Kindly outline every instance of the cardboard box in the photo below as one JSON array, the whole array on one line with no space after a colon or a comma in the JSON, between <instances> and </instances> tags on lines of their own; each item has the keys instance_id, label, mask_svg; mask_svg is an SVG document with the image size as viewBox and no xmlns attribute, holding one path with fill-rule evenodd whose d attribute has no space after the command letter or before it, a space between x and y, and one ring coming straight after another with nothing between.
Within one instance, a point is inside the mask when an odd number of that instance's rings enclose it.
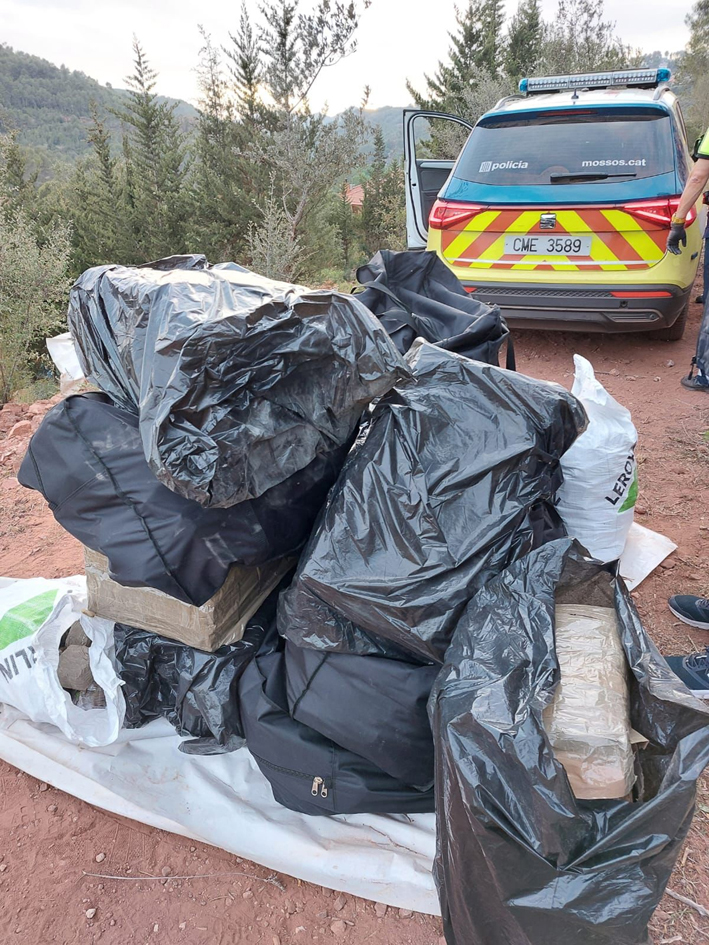
<instances>
[{"instance_id":1,"label":"cardboard box","mask_svg":"<svg viewBox=\"0 0 709 945\"><path fill-rule=\"evenodd\" d=\"M286 558L258 567L233 567L221 589L208 601L199 607L185 603L155 589L126 587L110 579L107 558L99 553L84 547L88 600L88 610L102 617L130 626L137 627L212 653L221 646L241 639L248 621L290 568L296 563L294 558Z\"/></svg>"}]
</instances>

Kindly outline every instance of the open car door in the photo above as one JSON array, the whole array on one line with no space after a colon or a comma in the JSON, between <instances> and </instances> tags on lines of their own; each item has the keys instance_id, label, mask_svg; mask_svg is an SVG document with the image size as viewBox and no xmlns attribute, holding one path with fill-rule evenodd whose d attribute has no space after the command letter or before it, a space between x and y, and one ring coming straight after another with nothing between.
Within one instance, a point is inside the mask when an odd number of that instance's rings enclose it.
<instances>
[{"instance_id":1,"label":"open car door","mask_svg":"<svg viewBox=\"0 0 709 945\"><path fill-rule=\"evenodd\" d=\"M443 113L405 108L403 112L404 154L406 198L407 242L409 249L422 249L426 247L430 212L438 194L446 181L471 130L473 125L461 118Z\"/></svg>"}]
</instances>

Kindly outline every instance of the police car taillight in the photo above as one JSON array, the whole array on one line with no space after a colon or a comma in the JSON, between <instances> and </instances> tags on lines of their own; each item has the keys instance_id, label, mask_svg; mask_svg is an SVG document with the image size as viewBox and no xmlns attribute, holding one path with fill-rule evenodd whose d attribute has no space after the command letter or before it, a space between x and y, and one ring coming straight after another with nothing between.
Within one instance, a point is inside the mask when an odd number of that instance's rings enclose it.
<instances>
[{"instance_id":1,"label":"police car taillight","mask_svg":"<svg viewBox=\"0 0 709 945\"><path fill-rule=\"evenodd\" d=\"M446 229L454 226L463 225L484 209L482 205L437 199L432 207L429 219L429 227L435 229Z\"/></svg>"},{"instance_id":2,"label":"police car taillight","mask_svg":"<svg viewBox=\"0 0 709 945\"><path fill-rule=\"evenodd\" d=\"M671 71L666 68L654 68L650 69L623 70L570 75L563 75L520 79L519 91L530 94L553 91L561 91L577 89L600 89L631 86L646 88L653 88L671 79Z\"/></svg>"},{"instance_id":3,"label":"police car taillight","mask_svg":"<svg viewBox=\"0 0 709 945\"><path fill-rule=\"evenodd\" d=\"M680 200L679 196L677 197L634 202L624 205L623 210L635 217L668 229L670 228L673 215L677 212ZM691 225L697 217L696 210L693 206L686 217L686 225Z\"/></svg>"}]
</instances>

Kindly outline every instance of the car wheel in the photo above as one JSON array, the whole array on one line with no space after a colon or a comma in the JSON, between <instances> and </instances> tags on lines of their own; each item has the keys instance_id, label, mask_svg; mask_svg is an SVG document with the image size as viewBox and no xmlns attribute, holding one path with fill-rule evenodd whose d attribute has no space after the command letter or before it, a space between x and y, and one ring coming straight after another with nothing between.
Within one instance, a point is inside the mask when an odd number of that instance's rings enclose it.
<instances>
[{"instance_id":1,"label":"car wheel","mask_svg":"<svg viewBox=\"0 0 709 945\"><path fill-rule=\"evenodd\" d=\"M689 302L687 302L677 319L671 327L652 332L653 338L666 341L678 341L682 339L686 326L689 307Z\"/></svg>"}]
</instances>

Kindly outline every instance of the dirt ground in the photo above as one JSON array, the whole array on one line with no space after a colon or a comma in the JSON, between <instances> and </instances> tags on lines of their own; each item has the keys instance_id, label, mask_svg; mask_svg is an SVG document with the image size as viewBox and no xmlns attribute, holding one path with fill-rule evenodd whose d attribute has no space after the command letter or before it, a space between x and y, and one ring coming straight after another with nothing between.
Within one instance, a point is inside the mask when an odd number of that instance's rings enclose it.
<instances>
[{"instance_id":1,"label":"dirt ground","mask_svg":"<svg viewBox=\"0 0 709 945\"><path fill-rule=\"evenodd\" d=\"M443 945L441 921L434 917L390 909L281 876L269 880L269 871L224 852L108 814L0 763L0 896L4 905L0 918L1 943L135 945L297 945L301 943L339 941L347 945ZM637 521L672 537L679 550L639 588L635 595L646 628L665 654L684 653L709 645L709 634L678 623L666 607L667 597L676 592L709 595L709 505L706 484L709 466L709 394L685 391L678 381L689 368L701 312L694 304L684 341L676 343L656 342L647 337L514 332L520 371L571 386L574 351L589 357L608 390L631 410L639 433L640 491ZM10 406L0 411L0 575L57 577L82 571L79 544L60 529L40 497L21 488L13 478L29 437L50 403ZM702 782L696 817L669 888L709 909L709 779ZM709 917L666 895L650 925L656 945L709 941ZM181 877L215 873L229 874L203 879Z\"/></svg>"}]
</instances>

